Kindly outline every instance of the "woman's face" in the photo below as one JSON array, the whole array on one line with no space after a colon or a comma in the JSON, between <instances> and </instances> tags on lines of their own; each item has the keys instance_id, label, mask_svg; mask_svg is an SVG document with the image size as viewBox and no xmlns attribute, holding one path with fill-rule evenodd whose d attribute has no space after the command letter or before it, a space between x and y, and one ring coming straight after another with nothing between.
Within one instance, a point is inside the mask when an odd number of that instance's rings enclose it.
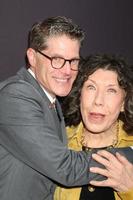
<instances>
[{"instance_id":1,"label":"woman's face","mask_svg":"<svg viewBox=\"0 0 133 200\"><path fill-rule=\"evenodd\" d=\"M120 111L122 111L124 102L125 95L125 91L119 86L117 78L117 73L113 71L101 69L97 69L93 74L89 76L87 81L85 82L81 91L80 104L81 113L84 124L87 130L94 133L99 133L107 131L111 128L112 128L115 123L116 122L119 115Z\"/></svg>"}]
</instances>

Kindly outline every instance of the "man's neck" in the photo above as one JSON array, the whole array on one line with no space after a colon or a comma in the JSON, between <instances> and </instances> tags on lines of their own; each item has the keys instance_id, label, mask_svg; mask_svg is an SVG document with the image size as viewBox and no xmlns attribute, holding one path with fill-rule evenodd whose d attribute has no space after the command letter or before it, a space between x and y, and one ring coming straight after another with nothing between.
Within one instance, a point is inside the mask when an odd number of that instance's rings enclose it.
<instances>
[{"instance_id":1,"label":"man's neck","mask_svg":"<svg viewBox=\"0 0 133 200\"><path fill-rule=\"evenodd\" d=\"M51 103L55 102L56 97L51 96L51 95L39 82L40 87L41 87L48 98L49 99ZM32 68L28 68L28 72L36 79L34 72L30 69Z\"/></svg>"}]
</instances>

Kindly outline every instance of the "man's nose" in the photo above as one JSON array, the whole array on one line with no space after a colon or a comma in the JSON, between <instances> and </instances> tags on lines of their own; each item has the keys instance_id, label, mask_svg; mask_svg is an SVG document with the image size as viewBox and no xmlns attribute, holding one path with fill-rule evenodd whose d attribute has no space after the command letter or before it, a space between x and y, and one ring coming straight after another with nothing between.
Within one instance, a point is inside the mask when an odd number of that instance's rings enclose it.
<instances>
[{"instance_id":1,"label":"man's nose","mask_svg":"<svg viewBox=\"0 0 133 200\"><path fill-rule=\"evenodd\" d=\"M66 61L62 69L62 71L63 69L65 73L66 72L68 74L72 73L71 72L71 62L70 61Z\"/></svg>"}]
</instances>

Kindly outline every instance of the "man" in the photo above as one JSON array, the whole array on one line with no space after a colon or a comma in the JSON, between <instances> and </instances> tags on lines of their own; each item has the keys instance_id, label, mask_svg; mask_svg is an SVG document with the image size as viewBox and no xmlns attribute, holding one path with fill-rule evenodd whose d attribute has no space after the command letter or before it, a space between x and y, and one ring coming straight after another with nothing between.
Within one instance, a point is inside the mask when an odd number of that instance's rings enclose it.
<instances>
[{"instance_id":1,"label":"man","mask_svg":"<svg viewBox=\"0 0 133 200\"><path fill-rule=\"evenodd\" d=\"M29 34L29 46L27 50L27 54L29 69L23 68L16 75L1 83L0 100L0 199L3 200L49 200L53 199L53 195L56 183L59 183L68 186L87 184L89 180L89 162L91 155L84 152L76 152L68 150L64 121L58 100L57 99L54 107L56 96L66 96L70 90L78 72L78 67L80 56L80 49L84 36L83 31L75 24L71 20L64 17L54 17L35 24Z\"/></svg>"},{"instance_id":2,"label":"man","mask_svg":"<svg viewBox=\"0 0 133 200\"><path fill-rule=\"evenodd\" d=\"M23 68L14 77L10 78L3 83L1 83L0 102L0 173L0 199L3 200L33 200L52 199L56 182L66 185L73 185L84 184L88 182L88 156L83 152L76 153L67 149L67 142L63 117L58 100L56 100L57 110L54 107L53 103L56 99L56 95L61 96L66 96L70 90L78 72L78 67L80 56L80 49L84 36L83 31L75 24L71 20L64 17L55 17L44 20L43 22L37 23L33 26L29 34L29 46L27 50L27 56L29 69Z\"/></svg>"}]
</instances>

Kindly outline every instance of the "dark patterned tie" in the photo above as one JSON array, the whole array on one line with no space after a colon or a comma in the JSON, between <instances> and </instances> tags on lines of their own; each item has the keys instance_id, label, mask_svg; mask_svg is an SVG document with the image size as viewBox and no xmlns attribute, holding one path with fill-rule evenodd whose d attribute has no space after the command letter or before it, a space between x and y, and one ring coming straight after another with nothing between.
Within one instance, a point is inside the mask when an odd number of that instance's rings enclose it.
<instances>
[{"instance_id":1,"label":"dark patterned tie","mask_svg":"<svg viewBox=\"0 0 133 200\"><path fill-rule=\"evenodd\" d=\"M61 121L61 119L58 107L56 100L55 102L51 103L50 103L49 107L50 109L54 109L54 110L56 113L58 117L59 121Z\"/></svg>"},{"instance_id":2,"label":"dark patterned tie","mask_svg":"<svg viewBox=\"0 0 133 200\"><path fill-rule=\"evenodd\" d=\"M55 108L59 121L61 121L61 118L58 106L57 101L55 101L54 105L55 103Z\"/></svg>"}]
</instances>

